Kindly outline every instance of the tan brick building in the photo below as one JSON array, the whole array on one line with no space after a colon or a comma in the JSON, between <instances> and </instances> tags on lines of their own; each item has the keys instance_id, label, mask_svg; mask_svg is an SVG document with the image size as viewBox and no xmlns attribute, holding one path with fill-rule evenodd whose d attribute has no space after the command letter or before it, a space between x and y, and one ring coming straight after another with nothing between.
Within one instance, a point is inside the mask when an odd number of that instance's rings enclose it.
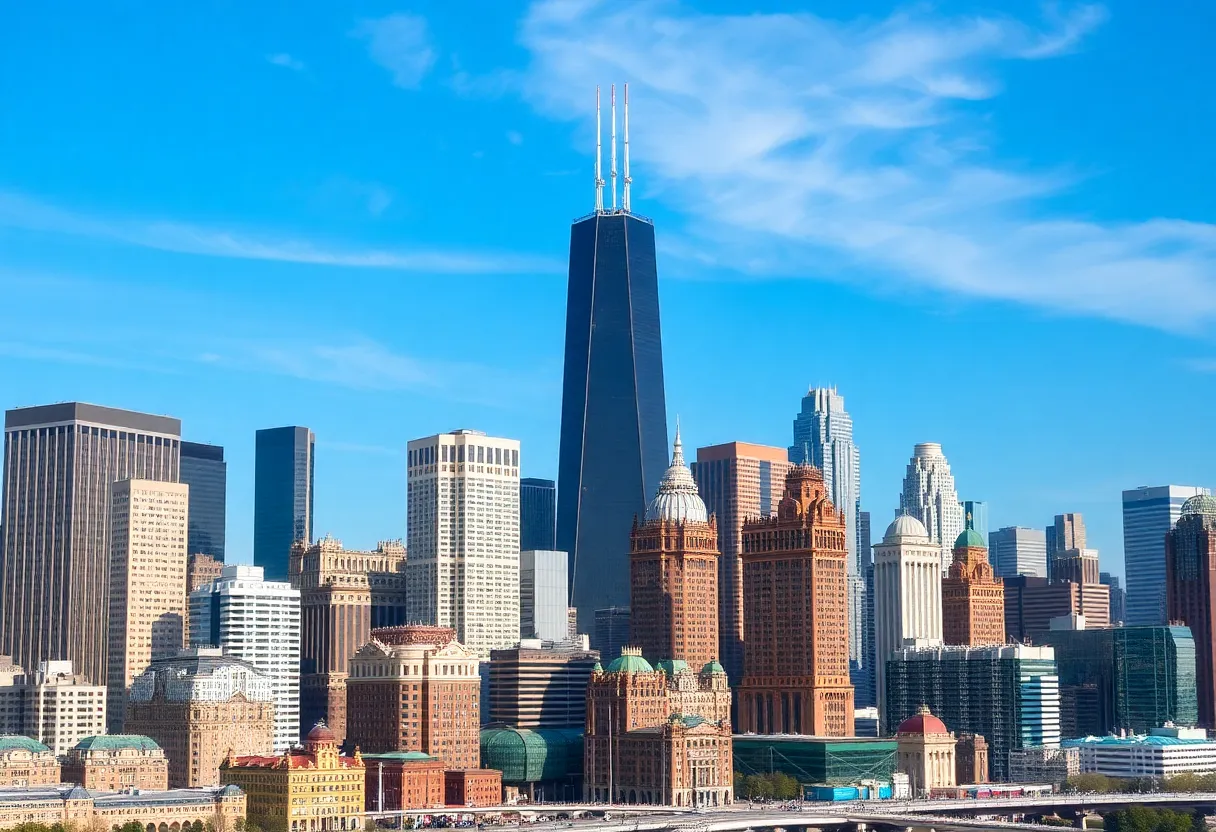
<instances>
[{"instance_id":1,"label":"tan brick building","mask_svg":"<svg viewBox=\"0 0 1216 832\"><path fill-rule=\"evenodd\" d=\"M502 805L503 800L502 789L502 775L500 771L485 769L464 769L445 771L445 805L455 807L479 808Z\"/></svg>"},{"instance_id":2,"label":"tan brick building","mask_svg":"<svg viewBox=\"0 0 1216 832\"><path fill-rule=\"evenodd\" d=\"M854 696L849 674L847 548L845 518L826 495L822 472L813 466L797 465L788 470L784 494L775 517L749 519L742 529L744 581L744 629L746 636L744 675L737 689L739 730L743 732L849 736L853 735Z\"/></svg>"},{"instance_id":3,"label":"tan brick building","mask_svg":"<svg viewBox=\"0 0 1216 832\"><path fill-rule=\"evenodd\" d=\"M246 816L246 796L237 786L221 788L93 794L76 784L58 784L24 789L7 790L0 794L0 828L10 828L24 823L63 824L66 828L85 829L116 829L130 822L171 832L185 832L197 822L205 824L219 832L232 832Z\"/></svg>"},{"instance_id":4,"label":"tan brick building","mask_svg":"<svg viewBox=\"0 0 1216 832\"><path fill-rule=\"evenodd\" d=\"M1005 606L1003 581L995 576L988 559L986 542L972 526L968 517L967 526L955 541L954 560L942 584L942 623L944 643L948 645L981 646L1000 645L1005 643Z\"/></svg>"},{"instance_id":5,"label":"tan brick building","mask_svg":"<svg viewBox=\"0 0 1216 832\"><path fill-rule=\"evenodd\" d=\"M60 762L48 747L43 744L24 736L0 736L0 787L6 788L43 786L61 783Z\"/></svg>"},{"instance_id":6,"label":"tan brick building","mask_svg":"<svg viewBox=\"0 0 1216 832\"><path fill-rule=\"evenodd\" d=\"M168 761L162 748L148 736L120 734L87 737L68 752L62 766L62 778L64 783L76 783L89 790L116 791L127 789L166 790L168 778Z\"/></svg>"}]
</instances>

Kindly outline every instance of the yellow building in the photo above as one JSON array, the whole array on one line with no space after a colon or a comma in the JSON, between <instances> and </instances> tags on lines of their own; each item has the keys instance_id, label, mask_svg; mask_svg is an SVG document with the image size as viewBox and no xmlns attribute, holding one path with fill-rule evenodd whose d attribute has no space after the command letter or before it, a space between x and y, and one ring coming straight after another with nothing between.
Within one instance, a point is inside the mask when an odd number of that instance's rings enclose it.
<instances>
[{"instance_id":1,"label":"yellow building","mask_svg":"<svg viewBox=\"0 0 1216 832\"><path fill-rule=\"evenodd\" d=\"M234 832L245 819L245 795L236 786L160 791L91 792L78 785L58 784L45 786L0 789L0 830L27 823L62 824L68 828L113 830L133 821L155 832L182 832L191 828L195 822L206 824L217 832Z\"/></svg>"},{"instance_id":2,"label":"yellow building","mask_svg":"<svg viewBox=\"0 0 1216 832\"><path fill-rule=\"evenodd\" d=\"M220 767L221 783L238 785L247 794L247 813L251 823L268 828L285 828L286 832L316 832L320 830L353 830L362 828L365 794L365 770L361 756L357 750L352 758L340 755L336 735L321 721L308 734L303 748L292 749L277 756L230 756Z\"/></svg>"}]
</instances>

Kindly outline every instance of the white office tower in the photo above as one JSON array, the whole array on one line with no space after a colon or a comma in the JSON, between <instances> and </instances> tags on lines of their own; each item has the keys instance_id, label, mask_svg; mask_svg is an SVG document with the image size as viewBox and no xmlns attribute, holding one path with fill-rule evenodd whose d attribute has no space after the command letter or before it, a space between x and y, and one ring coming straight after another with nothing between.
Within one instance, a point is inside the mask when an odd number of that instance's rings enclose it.
<instances>
[{"instance_id":1,"label":"white office tower","mask_svg":"<svg viewBox=\"0 0 1216 832\"><path fill-rule=\"evenodd\" d=\"M914 446L914 454L907 467L901 498L901 511L918 519L939 548L943 575L953 560L953 544L965 527L963 512L949 465L939 443L921 443Z\"/></svg>"},{"instance_id":2,"label":"white office tower","mask_svg":"<svg viewBox=\"0 0 1216 832\"><path fill-rule=\"evenodd\" d=\"M224 654L244 660L272 679L275 710L274 749L277 754L299 742L300 643L301 639L300 592L287 582L265 581L263 567L241 565L224 566L220 579L190 594L191 646L197 648L213 647L222 649Z\"/></svg>"},{"instance_id":3,"label":"white office tower","mask_svg":"<svg viewBox=\"0 0 1216 832\"><path fill-rule=\"evenodd\" d=\"M534 550L520 552L520 638L559 642L569 637L569 615L568 556L566 552L547 550Z\"/></svg>"},{"instance_id":4,"label":"white office tower","mask_svg":"<svg viewBox=\"0 0 1216 832\"><path fill-rule=\"evenodd\" d=\"M1211 495L1209 488L1190 486L1167 485L1156 487L1142 487L1123 491L1122 496L1126 593L1125 625L1166 625L1165 536L1179 520L1183 503L1192 496Z\"/></svg>"},{"instance_id":5,"label":"white office tower","mask_svg":"<svg viewBox=\"0 0 1216 832\"><path fill-rule=\"evenodd\" d=\"M853 441L853 426L851 417L845 409L844 400L834 387L809 389L802 401L802 409L793 422L793 443L789 449L789 461L799 464L810 464L821 469L827 494L835 507L845 515L846 526L849 624L849 661L858 667L864 663L865 649L865 578L859 557L860 465L859 452Z\"/></svg>"},{"instance_id":6,"label":"white office tower","mask_svg":"<svg viewBox=\"0 0 1216 832\"><path fill-rule=\"evenodd\" d=\"M989 553L989 560L997 577L1010 578L1023 575L1049 579L1047 568L1047 538L1044 530L1019 527L1005 527L988 533Z\"/></svg>"},{"instance_id":7,"label":"white office tower","mask_svg":"<svg viewBox=\"0 0 1216 832\"><path fill-rule=\"evenodd\" d=\"M886 718L886 663L893 651L903 648L907 639L916 639L920 645L939 645L943 639L941 590L943 577L939 546L933 541L922 523L911 515L901 514L886 529L882 543L874 545L874 596L876 677L876 691L880 714Z\"/></svg>"},{"instance_id":8,"label":"white office tower","mask_svg":"<svg viewBox=\"0 0 1216 832\"><path fill-rule=\"evenodd\" d=\"M519 441L490 437L479 431L459 430L411 441L408 445L407 548L409 555L406 567L407 609L411 622L453 627L458 641L485 659L491 650L514 647L520 639Z\"/></svg>"}]
</instances>

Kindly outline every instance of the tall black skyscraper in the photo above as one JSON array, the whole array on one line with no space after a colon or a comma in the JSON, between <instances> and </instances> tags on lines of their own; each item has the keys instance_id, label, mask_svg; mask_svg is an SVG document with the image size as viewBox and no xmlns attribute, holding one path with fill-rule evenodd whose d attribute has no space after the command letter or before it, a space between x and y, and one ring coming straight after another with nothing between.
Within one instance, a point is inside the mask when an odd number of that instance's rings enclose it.
<instances>
[{"instance_id":1,"label":"tall black skyscraper","mask_svg":"<svg viewBox=\"0 0 1216 832\"><path fill-rule=\"evenodd\" d=\"M181 446L180 481L189 485L188 512L188 554L207 554L223 562L225 555L226 501L226 465L223 446L182 441Z\"/></svg>"},{"instance_id":2,"label":"tall black skyscraper","mask_svg":"<svg viewBox=\"0 0 1216 832\"><path fill-rule=\"evenodd\" d=\"M532 478L520 479L520 551L556 550L556 483L551 480Z\"/></svg>"},{"instance_id":3,"label":"tall black skyscraper","mask_svg":"<svg viewBox=\"0 0 1216 832\"><path fill-rule=\"evenodd\" d=\"M615 101L613 105L612 208L604 210L597 149L597 209L574 223L571 230L560 451L557 547L569 553L572 604L578 608L580 632L592 632L596 609L630 605L629 535L635 516L641 518L668 465L666 419L654 228L651 220L630 213L629 192L627 96L625 134L625 194L622 209L616 208Z\"/></svg>"},{"instance_id":4,"label":"tall black skyscraper","mask_svg":"<svg viewBox=\"0 0 1216 832\"><path fill-rule=\"evenodd\" d=\"M257 431L256 439L254 529L254 564L264 568L265 580L287 580L291 544L297 540L313 541L313 494L315 437L310 429L292 426Z\"/></svg>"}]
</instances>

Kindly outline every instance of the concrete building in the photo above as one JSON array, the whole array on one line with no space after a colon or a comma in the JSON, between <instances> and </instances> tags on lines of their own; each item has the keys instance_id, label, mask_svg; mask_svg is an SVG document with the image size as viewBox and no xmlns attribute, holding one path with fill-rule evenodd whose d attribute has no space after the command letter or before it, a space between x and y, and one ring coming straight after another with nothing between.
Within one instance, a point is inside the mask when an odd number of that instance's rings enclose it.
<instances>
[{"instance_id":1,"label":"concrete building","mask_svg":"<svg viewBox=\"0 0 1216 832\"><path fill-rule=\"evenodd\" d=\"M258 430L256 434L254 516L254 564L263 569L266 581L284 581L288 580L291 546L298 541L309 543L313 540L314 500L315 435L306 427L288 426L278 428Z\"/></svg>"},{"instance_id":2,"label":"concrete building","mask_svg":"<svg viewBox=\"0 0 1216 832\"><path fill-rule=\"evenodd\" d=\"M27 675L19 666L8 664L7 671L0 671L0 734L22 734L48 746L55 756L63 755L83 738L105 733L107 721L107 700L105 686L91 684L80 674L75 674L70 661L41 662L36 673Z\"/></svg>"},{"instance_id":3,"label":"concrete building","mask_svg":"<svg viewBox=\"0 0 1216 832\"><path fill-rule=\"evenodd\" d=\"M629 645L631 633L631 611L629 607L612 607L595 611L595 626L590 645L602 656L620 655L621 648Z\"/></svg>"},{"instance_id":4,"label":"concrete building","mask_svg":"<svg viewBox=\"0 0 1216 832\"><path fill-rule=\"evenodd\" d=\"M908 638L938 644L942 643L942 611L941 592L942 584L940 548L929 536L923 524L911 515L899 515L888 527L882 543L874 547L874 572L876 679L880 714L885 713L885 664L893 651L902 647Z\"/></svg>"},{"instance_id":5,"label":"concrete building","mask_svg":"<svg viewBox=\"0 0 1216 832\"><path fill-rule=\"evenodd\" d=\"M167 790L168 772L168 761L163 749L149 737L130 734L118 734L84 738L66 754L62 766L63 782L76 783L89 790L99 791L142 790Z\"/></svg>"},{"instance_id":6,"label":"concrete building","mask_svg":"<svg viewBox=\"0 0 1216 832\"><path fill-rule=\"evenodd\" d=\"M368 641L373 628L401 625L406 621L406 550L400 541L380 541L374 551L344 550L341 541L327 535L310 546L299 540L292 546L289 570L291 585L300 591L301 617L300 735L321 720L343 742L346 722L345 685L353 652Z\"/></svg>"},{"instance_id":7,"label":"concrete building","mask_svg":"<svg viewBox=\"0 0 1216 832\"><path fill-rule=\"evenodd\" d=\"M743 574L741 556L743 523L749 517L772 517L782 496L785 478L790 466L785 449L748 443L732 442L698 449L692 470L700 495L706 504L707 513L717 518L719 553L718 567L719 649L720 659L731 679L741 679L743 670ZM602 646L603 655L613 657L619 655L622 644Z\"/></svg>"},{"instance_id":8,"label":"concrete building","mask_svg":"<svg viewBox=\"0 0 1216 832\"><path fill-rule=\"evenodd\" d=\"M520 446L518 440L490 437L479 431L459 430L408 442L407 515L409 557L406 568L408 607L413 621L455 629L459 642L486 658L490 650L512 647L520 638L519 592Z\"/></svg>"},{"instance_id":9,"label":"concrete building","mask_svg":"<svg viewBox=\"0 0 1216 832\"><path fill-rule=\"evenodd\" d=\"M272 679L275 710L274 749L276 753L292 748L299 739L300 637L300 591L285 582L264 580L262 567L239 565L224 566L220 579L190 595L191 647L220 647L225 654L245 661Z\"/></svg>"},{"instance_id":10,"label":"concrete building","mask_svg":"<svg viewBox=\"0 0 1216 832\"><path fill-rule=\"evenodd\" d=\"M953 787L956 783L956 739L943 722L932 714L927 707L922 706L918 713L902 721L894 732L897 742L897 770L908 775L913 797L927 797L932 794L934 789Z\"/></svg>"},{"instance_id":11,"label":"concrete building","mask_svg":"<svg viewBox=\"0 0 1216 832\"><path fill-rule=\"evenodd\" d=\"M870 511L861 511L858 522L859 554L865 587L864 610L864 631L865 635L863 664L859 667L851 663L850 674L855 693L855 707L878 707L877 685L878 665L874 635L875 631L874 566Z\"/></svg>"},{"instance_id":12,"label":"concrete building","mask_svg":"<svg viewBox=\"0 0 1216 832\"><path fill-rule=\"evenodd\" d=\"M989 751L987 742L983 736L968 732L963 732L958 735L955 752L956 766L956 784L963 785L989 783Z\"/></svg>"},{"instance_id":13,"label":"concrete building","mask_svg":"<svg viewBox=\"0 0 1216 832\"><path fill-rule=\"evenodd\" d=\"M223 446L183 441L181 447L180 481L189 487L189 526L187 550L190 555L208 555L221 563L225 560L226 540L226 478L227 472Z\"/></svg>"},{"instance_id":14,"label":"concrete building","mask_svg":"<svg viewBox=\"0 0 1216 832\"><path fill-rule=\"evenodd\" d=\"M533 478L522 478L520 482L520 546L522 551L554 551L556 547L556 483L552 480Z\"/></svg>"},{"instance_id":15,"label":"concrete building","mask_svg":"<svg viewBox=\"0 0 1216 832\"><path fill-rule=\"evenodd\" d=\"M1079 753L1079 767L1082 772L1099 774L1126 779L1148 777L1160 780L1180 774L1203 774L1216 772L1216 740L1207 739L1205 730L1167 727L1156 729L1147 735L1088 737L1064 741L1065 746Z\"/></svg>"},{"instance_id":16,"label":"concrete building","mask_svg":"<svg viewBox=\"0 0 1216 832\"><path fill-rule=\"evenodd\" d=\"M189 488L186 484L138 480L123 480L113 483L111 505L111 539L109 667L107 686L109 733L122 733L127 689L153 660L175 656L185 643L183 625L187 615L187 545Z\"/></svg>"},{"instance_id":17,"label":"concrete building","mask_svg":"<svg viewBox=\"0 0 1216 832\"><path fill-rule=\"evenodd\" d=\"M448 768L476 768L479 764L480 686L477 654L460 644L453 629L414 625L373 631L371 640L352 656L347 684L347 743L372 753L419 751L440 758Z\"/></svg>"},{"instance_id":18,"label":"concrete building","mask_svg":"<svg viewBox=\"0 0 1216 832\"><path fill-rule=\"evenodd\" d=\"M61 768L58 759L46 745L24 736L0 735L0 789L35 787L58 784L61 780Z\"/></svg>"},{"instance_id":19,"label":"concrete building","mask_svg":"<svg viewBox=\"0 0 1216 832\"><path fill-rule=\"evenodd\" d=\"M1122 492L1125 575L1127 593L1125 623L1129 625L1167 624L1165 536L1180 518L1183 505L1190 497L1212 494L1207 487L1167 485L1156 487L1143 486Z\"/></svg>"},{"instance_id":20,"label":"concrete building","mask_svg":"<svg viewBox=\"0 0 1216 832\"><path fill-rule=\"evenodd\" d=\"M95 794L77 784L65 783L60 785L9 789L0 789L0 827L9 828L28 823L49 825L62 824L65 828L110 829L130 823L157 827L163 823L169 832L191 828L195 823L210 824L219 829L232 829L245 819L246 795L237 787L159 791L131 791Z\"/></svg>"},{"instance_id":21,"label":"concrete building","mask_svg":"<svg viewBox=\"0 0 1216 832\"><path fill-rule=\"evenodd\" d=\"M1187 499L1175 526L1165 537L1165 568L1168 616L1171 622L1181 622L1191 629L1195 644L1198 724L1206 728L1216 728L1216 622L1212 619L1216 606L1216 498L1201 495Z\"/></svg>"},{"instance_id":22,"label":"concrete building","mask_svg":"<svg viewBox=\"0 0 1216 832\"><path fill-rule=\"evenodd\" d=\"M996 576L1004 579L1024 575L1047 579L1047 545L1046 536L1043 530L1020 527L1005 527L988 533L989 555Z\"/></svg>"},{"instance_id":23,"label":"concrete building","mask_svg":"<svg viewBox=\"0 0 1216 832\"><path fill-rule=\"evenodd\" d=\"M1005 620L1004 588L1001 580L995 577L987 556L987 548L984 539L969 524L954 543L954 559L942 584L942 616L943 638L946 644L973 646L1001 645L1005 643Z\"/></svg>"},{"instance_id":24,"label":"concrete building","mask_svg":"<svg viewBox=\"0 0 1216 832\"><path fill-rule=\"evenodd\" d=\"M156 660L130 686L125 725L129 732L148 736L164 749L169 761L168 782L170 788L189 788L220 785L219 767L229 752L241 755L272 755L274 742L274 684L271 678L261 673L249 663L222 654L218 648L200 648L182 651L176 658Z\"/></svg>"},{"instance_id":25,"label":"concrete building","mask_svg":"<svg viewBox=\"0 0 1216 832\"><path fill-rule=\"evenodd\" d=\"M964 529L964 515L949 465L938 442L916 444L904 478L900 502L901 513L910 514L923 523L931 538L940 548L943 573L947 572L952 561L953 542Z\"/></svg>"},{"instance_id":26,"label":"concrete building","mask_svg":"<svg viewBox=\"0 0 1216 832\"><path fill-rule=\"evenodd\" d=\"M482 703L483 712L488 710L489 722L524 729L579 728L585 724L587 687L593 668L599 662L599 654L580 645L525 639L514 649L491 651L489 674L489 701Z\"/></svg>"},{"instance_id":27,"label":"concrete building","mask_svg":"<svg viewBox=\"0 0 1216 832\"><path fill-rule=\"evenodd\" d=\"M1069 581L1049 583L1046 579L1026 576L1018 576L1004 580L1004 616L1007 639L1017 642L1036 642L1050 630L1053 619L1071 616L1083 619L1084 628L1101 629L1109 626L1109 587L1099 584L1080 584Z\"/></svg>"},{"instance_id":28,"label":"concrete building","mask_svg":"<svg viewBox=\"0 0 1216 832\"><path fill-rule=\"evenodd\" d=\"M179 478L180 420L74 402L10 410L5 413L5 444L0 534L0 653L11 655L18 664L31 669L46 660L68 660L90 683L105 684L108 670L110 563L111 484L119 480L138 479L177 482Z\"/></svg>"},{"instance_id":29,"label":"concrete building","mask_svg":"<svg viewBox=\"0 0 1216 832\"><path fill-rule=\"evenodd\" d=\"M568 553L548 550L520 551L520 630L522 638L561 641L567 638L569 626Z\"/></svg>"}]
</instances>

